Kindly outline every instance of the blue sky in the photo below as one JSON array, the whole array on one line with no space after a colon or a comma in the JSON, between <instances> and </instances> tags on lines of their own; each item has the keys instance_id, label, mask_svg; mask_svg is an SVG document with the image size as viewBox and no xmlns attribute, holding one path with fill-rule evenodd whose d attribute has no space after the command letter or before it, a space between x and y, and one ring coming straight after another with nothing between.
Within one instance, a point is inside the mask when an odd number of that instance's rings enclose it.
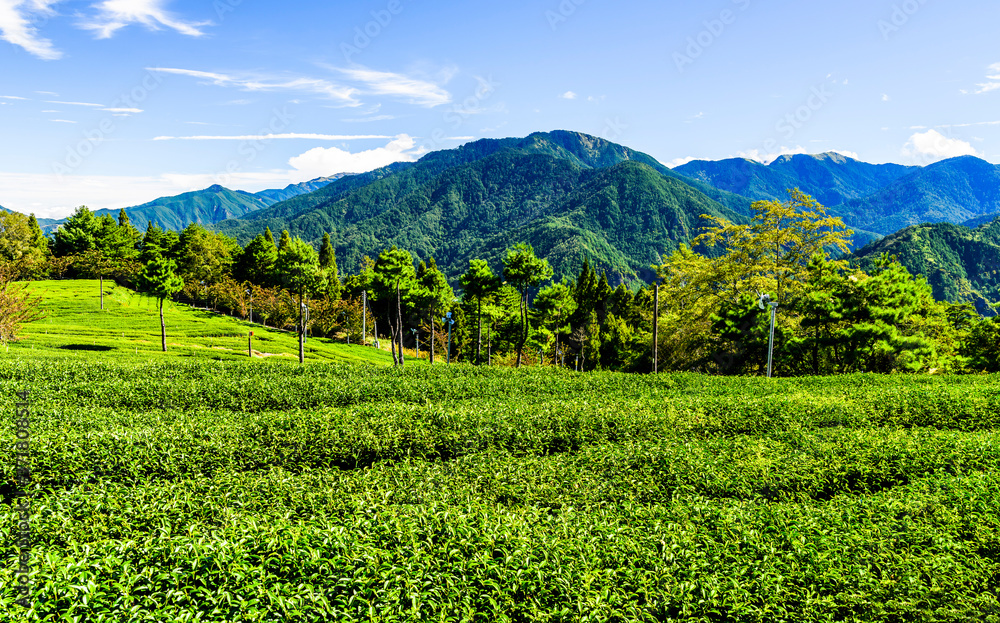
<instances>
[{"instance_id":1,"label":"blue sky","mask_svg":"<svg viewBox=\"0 0 1000 623\"><path fill-rule=\"evenodd\" d=\"M924 164L967 153L1000 163L1000 5L993 0L844 0L835 3L780 0L716 0L711 2L574 0L509 0L502 2L399 0L265 2L258 0L0 0L0 117L5 149L0 150L0 206L60 218L82 203L94 209L123 207L217 183L253 192L340 172L359 172L481 138L523 136L535 131L567 129L598 135L645 152L672 166L694 158L754 157L766 163L781 153L838 151L869 162Z\"/></svg>"}]
</instances>

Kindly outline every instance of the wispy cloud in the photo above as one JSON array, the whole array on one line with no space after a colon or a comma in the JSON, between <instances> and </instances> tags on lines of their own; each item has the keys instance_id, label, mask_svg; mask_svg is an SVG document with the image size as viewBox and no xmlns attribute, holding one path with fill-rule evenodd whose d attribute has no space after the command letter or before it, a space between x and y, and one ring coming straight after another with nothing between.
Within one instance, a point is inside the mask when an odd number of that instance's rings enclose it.
<instances>
[{"instance_id":1,"label":"wispy cloud","mask_svg":"<svg viewBox=\"0 0 1000 623\"><path fill-rule=\"evenodd\" d=\"M55 60L62 57L62 53L54 47L51 41L40 36L31 22L31 18L35 16L47 17L55 14L52 6L60 0L0 0L0 39L22 48L32 55L45 60Z\"/></svg>"},{"instance_id":2,"label":"wispy cloud","mask_svg":"<svg viewBox=\"0 0 1000 623\"><path fill-rule=\"evenodd\" d=\"M95 16L85 18L79 24L81 28L94 31L99 39L111 38L118 30L132 24L140 24L151 30L160 30L165 27L187 36L198 37L205 34L200 28L211 24L211 22L191 22L175 17L165 9L166 0L104 0L93 7L98 11Z\"/></svg>"},{"instance_id":3,"label":"wispy cloud","mask_svg":"<svg viewBox=\"0 0 1000 623\"><path fill-rule=\"evenodd\" d=\"M68 123L73 124L77 123L76 121L60 119L54 119L50 120L53 122L64 123Z\"/></svg>"},{"instance_id":4,"label":"wispy cloud","mask_svg":"<svg viewBox=\"0 0 1000 623\"><path fill-rule=\"evenodd\" d=\"M889 95L884 93L883 93L881 97L881 101L884 102L889 102L891 99Z\"/></svg>"},{"instance_id":5,"label":"wispy cloud","mask_svg":"<svg viewBox=\"0 0 1000 623\"><path fill-rule=\"evenodd\" d=\"M27 100L27 98L16 96L0 96L0 99L15 100Z\"/></svg>"},{"instance_id":6,"label":"wispy cloud","mask_svg":"<svg viewBox=\"0 0 1000 623\"><path fill-rule=\"evenodd\" d=\"M571 91L567 91L559 96L561 99L572 100L576 99L578 96L576 93L570 90Z\"/></svg>"},{"instance_id":7,"label":"wispy cloud","mask_svg":"<svg viewBox=\"0 0 1000 623\"><path fill-rule=\"evenodd\" d=\"M397 73L379 71L361 67L355 68L333 68L351 80L362 83L367 87L367 91L377 95L386 95L399 98L414 104L430 108L451 102L451 93L436 84Z\"/></svg>"},{"instance_id":8,"label":"wispy cloud","mask_svg":"<svg viewBox=\"0 0 1000 623\"><path fill-rule=\"evenodd\" d=\"M336 84L326 80L303 77L286 78L241 76L179 68L149 67L149 71L185 76L200 79L221 87L236 88L247 91L302 91L324 96L339 102L345 106L358 106L362 103L354 97L360 93L356 88Z\"/></svg>"},{"instance_id":9,"label":"wispy cloud","mask_svg":"<svg viewBox=\"0 0 1000 623\"><path fill-rule=\"evenodd\" d=\"M331 141L376 139L393 138L386 135L338 135L303 133L286 133L280 134L238 135L208 135L186 136L159 136L152 139L157 141L170 140L237 140L242 141L288 139L326 140Z\"/></svg>"},{"instance_id":10,"label":"wispy cloud","mask_svg":"<svg viewBox=\"0 0 1000 623\"><path fill-rule=\"evenodd\" d=\"M351 118L341 119L341 122L354 123L375 122L395 119L395 115L383 114L369 117Z\"/></svg>"},{"instance_id":11,"label":"wispy cloud","mask_svg":"<svg viewBox=\"0 0 1000 623\"><path fill-rule=\"evenodd\" d=\"M987 82L977 84L978 89L973 93L978 94L982 94L1000 89L1000 63L994 63L988 67L988 75L986 76Z\"/></svg>"},{"instance_id":12,"label":"wispy cloud","mask_svg":"<svg viewBox=\"0 0 1000 623\"><path fill-rule=\"evenodd\" d=\"M104 106L103 104L83 102L59 101L46 100L45 103L55 104L60 105L81 106L86 107L95 107L100 108Z\"/></svg>"},{"instance_id":13,"label":"wispy cloud","mask_svg":"<svg viewBox=\"0 0 1000 623\"><path fill-rule=\"evenodd\" d=\"M991 126L1000 125L1000 120L996 121L991 121L977 122L957 124L950 124L935 126L941 128L956 128L963 127L986 126ZM923 129L922 127L919 129Z\"/></svg>"}]
</instances>

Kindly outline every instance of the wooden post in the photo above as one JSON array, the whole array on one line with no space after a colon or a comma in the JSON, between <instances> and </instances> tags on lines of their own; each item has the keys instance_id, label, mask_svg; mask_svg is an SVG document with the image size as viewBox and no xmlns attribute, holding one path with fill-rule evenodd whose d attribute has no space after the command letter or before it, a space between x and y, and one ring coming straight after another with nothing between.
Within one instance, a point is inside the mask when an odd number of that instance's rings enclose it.
<instances>
[{"instance_id":1,"label":"wooden post","mask_svg":"<svg viewBox=\"0 0 1000 623\"><path fill-rule=\"evenodd\" d=\"M253 333L254 332L250 331L248 337L248 356L252 358L253 357L252 352L252 339Z\"/></svg>"}]
</instances>

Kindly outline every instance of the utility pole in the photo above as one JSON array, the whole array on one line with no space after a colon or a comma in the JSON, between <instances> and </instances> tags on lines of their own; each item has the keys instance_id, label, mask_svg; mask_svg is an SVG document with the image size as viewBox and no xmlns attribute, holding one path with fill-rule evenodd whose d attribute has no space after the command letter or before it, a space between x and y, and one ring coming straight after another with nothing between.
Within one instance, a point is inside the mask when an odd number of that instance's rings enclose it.
<instances>
[{"instance_id":1,"label":"utility pole","mask_svg":"<svg viewBox=\"0 0 1000 623\"><path fill-rule=\"evenodd\" d=\"M252 325L253 322L252 307L252 294L253 296L252 290L248 289L246 291L250 298L249 317L249 321Z\"/></svg>"},{"instance_id":2,"label":"utility pole","mask_svg":"<svg viewBox=\"0 0 1000 623\"><path fill-rule=\"evenodd\" d=\"M448 329L447 356L446 363L450 365L451 334L451 327L455 322L452 318L452 312L447 312L446 316L443 318L443 322L447 325Z\"/></svg>"},{"instance_id":3,"label":"utility pole","mask_svg":"<svg viewBox=\"0 0 1000 623\"><path fill-rule=\"evenodd\" d=\"M363 291L362 294L363 317L362 328L362 345L366 345L366 316L367 306L366 295L366 291Z\"/></svg>"},{"instance_id":4,"label":"utility pole","mask_svg":"<svg viewBox=\"0 0 1000 623\"><path fill-rule=\"evenodd\" d=\"M411 331L414 335L415 339L416 359L420 360L419 359L419 331L415 328L411 328Z\"/></svg>"},{"instance_id":5,"label":"utility pole","mask_svg":"<svg viewBox=\"0 0 1000 623\"><path fill-rule=\"evenodd\" d=\"M768 352L767 377L771 379L772 373L773 347L775 326L776 310L779 302L771 301L768 294L763 294L760 299L758 305L761 310L766 309L766 306L770 306L771 310L769 343Z\"/></svg>"}]
</instances>

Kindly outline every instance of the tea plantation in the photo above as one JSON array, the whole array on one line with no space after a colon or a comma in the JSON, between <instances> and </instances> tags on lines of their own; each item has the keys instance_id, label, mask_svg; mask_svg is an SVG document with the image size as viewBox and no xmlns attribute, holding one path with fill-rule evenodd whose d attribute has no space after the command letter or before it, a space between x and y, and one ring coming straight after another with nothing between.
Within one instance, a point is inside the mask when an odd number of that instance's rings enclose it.
<instances>
[{"instance_id":1,"label":"tea plantation","mask_svg":"<svg viewBox=\"0 0 1000 623\"><path fill-rule=\"evenodd\" d=\"M261 361L62 359L0 359L0 495L0 621L796 621L1000 621L1000 378L985 376L953 378L861 375L835 378L757 379L670 375L580 374L542 369L409 366L405 371L365 364L312 363L305 366ZM33 602L28 610L15 603L18 550L14 405L17 391L30 390Z\"/></svg>"}]
</instances>

